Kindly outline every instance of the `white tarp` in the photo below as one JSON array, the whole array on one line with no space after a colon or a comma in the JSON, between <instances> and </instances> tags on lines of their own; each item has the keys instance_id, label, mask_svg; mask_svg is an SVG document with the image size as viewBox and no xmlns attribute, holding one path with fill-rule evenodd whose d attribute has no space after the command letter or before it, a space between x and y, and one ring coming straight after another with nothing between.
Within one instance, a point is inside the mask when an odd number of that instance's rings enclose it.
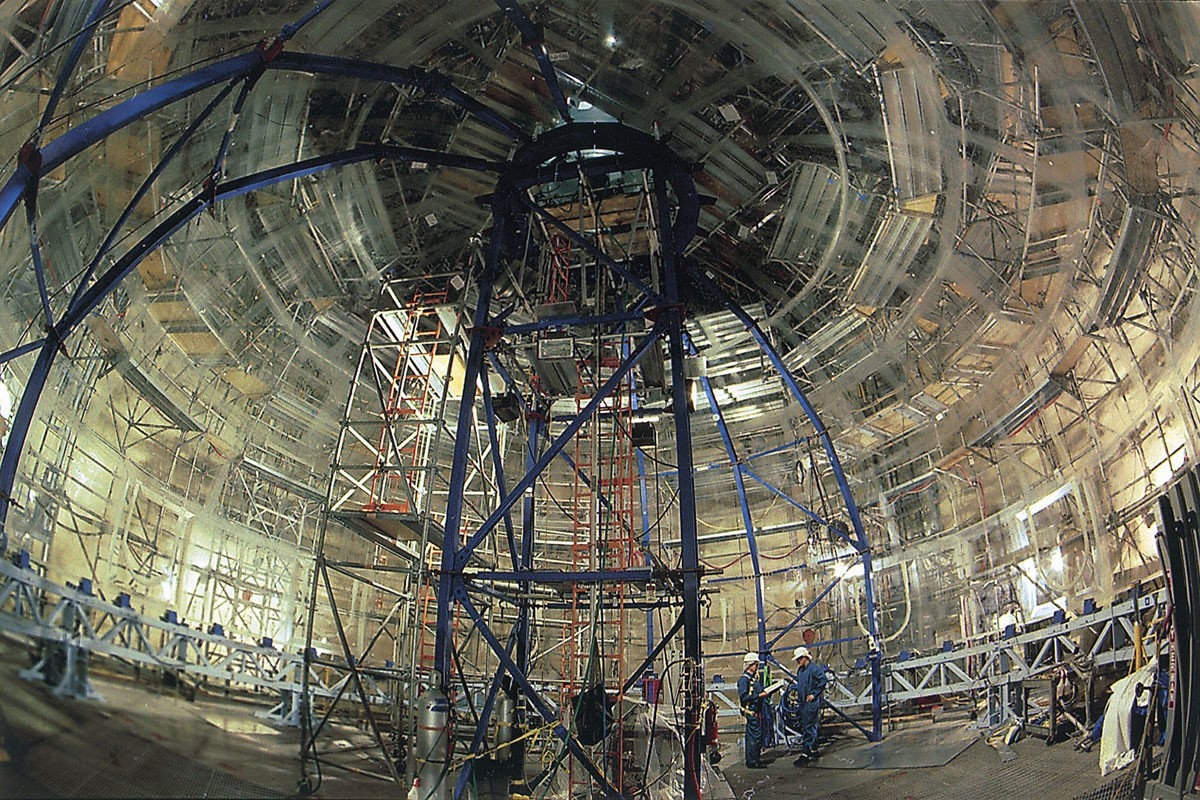
<instances>
[{"instance_id":1,"label":"white tarp","mask_svg":"<svg viewBox=\"0 0 1200 800\"><path fill-rule=\"evenodd\" d=\"M1154 680L1156 667L1153 659L1149 664L1113 684L1110 696L1105 707L1099 753L1100 771L1103 776L1120 769L1134 761L1136 757L1136 743L1132 741L1132 712L1139 684L1143 686L1150 686ZM1142 705L1147 704L1154 692L1143 692Z\"/></svg>"}]
</instances>

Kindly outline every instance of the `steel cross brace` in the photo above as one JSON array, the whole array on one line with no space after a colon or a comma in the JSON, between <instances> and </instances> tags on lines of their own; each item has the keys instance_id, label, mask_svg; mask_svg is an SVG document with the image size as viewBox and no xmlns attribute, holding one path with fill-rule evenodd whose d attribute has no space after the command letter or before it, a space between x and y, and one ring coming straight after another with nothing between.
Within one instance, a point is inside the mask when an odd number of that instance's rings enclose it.
<instances>
[{"instance_id":1,"label":"steel cross brace","mask_svg":"<svg viewBox=\"0 0 1200 800\"><path fill-rule=\"evenodd\" d=\"M556 71L546 49L542 30L532 22L516 0L496 0L496 4L509 18L521 33L524 45L530 49L539 66L541 73L561 118L566 123L572 122L566 98L559 83Z\"/></svg>"},{"instance_id":2,"label":"steel cross brace","mask_svg":"<svg viewBox=\"0 0 1200 800\"><path fill-rule=\"evenodd\" d=\"M636 582L648 582L654 580L657 576L655 572L648 568L630 568L622 570L603 570L581 571L549 570L492 571L467 572L463 574L466 579L492 582L499 581L529 581L537 583L601 583L613 581Z\"/></svg>"},{"instance_id":3,"label":"steel cross brace","mask_svg":"<svg viewBox=\"0 0 1200 800\"><path fill-rule=\"evenodd\" d=\"M489 364L501 377L505 384L515 395L522 410L532 424L534 415L541 413L531 409L528 401L520 394L515 382L492 351L487 354ZM600 502L606 509L611 509L612 505L607 496L598 490L587 475L579 471L578 466L565 450L560 450L558 455L590 490L595 491ZM544 430L543 426L539 426L539 430ZM644 318L643 314L638 318Z\"/></svg>"},{"instance_id":4,"label":"steel cross brace","mask_svg":"<svg viewBox=\"0 0 1200 800\"><path fill-rule=\"evenodd\" d=\"M454 569L461 570L480 543L524 493L530 488L548 465L591 417L599 407L619 386L626 376L640 361L651 345L663 335L666 325L660 319L584 407L547 448L529 472L520 480L492 513L456 554ZM472 370L468 360L467 384L472 382ZM464 391L464 409L468 406ZM448 532L450 526L448 518L445 526Z\"/></svg>"},{"instance_id":5,"label":"steel cross brace","mask_svg":"<svg viewBox=\"0 0 1200 800\"><path fill-rule=\"evenodd\" d=\"M474 761L485 741L497 693L500 688L503 677L507 670L502 662L495 671L489 686L468 751L470 755L458 777L453 795L454 800L461 798L473 773ZM519 630L514 627L510 634L505 651L510 657L518 640Z\"/></svg>"},{"instance_id":6,"label":"steel cross brace","mask_svg":"<svg viewBox=\"0 0 1200 800\"><path fill-rule=\"evenodd\" d=\"M850 539L847 535L837 528L830 525L829 522L760 476L748 467L743 466L742 470L754 480L780 499L792 506L814 521L824 526L856 550L860 547L860 543Z\"/></svg>"},{"instance_id":7,"label":"steel cross brace","mask_svg":"<svg viewBox=\"0 0 1200 800\"><path fill-rule=\"evenodd\" d=\"M526 674L520 669L487 625L482 616L474 606L464 586L459 582L455 590L455 599L472 619L481 635L509 673L522 687L525 697L529 700L546 723L554 725L553 732L563 741L592 777L599 781L607 797L613 800L627 800L624 796L596 766L584 748L562 723L561 718L543 698Z\"/></svg>"}]
</instances>

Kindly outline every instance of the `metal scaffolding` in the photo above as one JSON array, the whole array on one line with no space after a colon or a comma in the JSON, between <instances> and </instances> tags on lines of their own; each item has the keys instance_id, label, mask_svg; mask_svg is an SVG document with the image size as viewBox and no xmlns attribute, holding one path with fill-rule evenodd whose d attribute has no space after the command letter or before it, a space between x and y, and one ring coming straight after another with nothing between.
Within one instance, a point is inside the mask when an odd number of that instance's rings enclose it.
<instances>
[{"instance_id":1,"label":"metal scaffolding","mask_svg":"<svg viewBox=\"0 0 1200 800\"><path fill-rule=\"evenodd\" d=\"M421 690L438 681L432 657L434 603L428 568L442 547L447 425L455 383L462 381L461 300L464 280L456 273L390 280L382 285L351 382L340 432L331 461L328 496L319 536L309 609L305 663L311 668L325 665L349 670L355 682L350 698L367 721L379 749L372 765L384 776L401 783L403 746L415 722L408 717ZM337 728L329 722L339 716L340 693L304 720L300 771L307 776L310 765L337 765L342 750L329 742ZM364 689L363 678L387 678L393 688L385 703ZM313 645L318 629L328 630L331 622L340 644L327 655Z\"/></svg>"},{"instance_id":2,"label":"metal scaffolding","mask_svg":"<svg viewBox=\"0 0 1200 800\"><path fill-rule=\"evenodd\" d=\"M37 407L65 341L115 294L119 283L187 224L226 200L337 168L369 162L391 162L496 175L487 240L476 264L453 276L424 276L407 284L388 276L361 348L331 465L329 488L315 551L299 702L286 710L303 725L302 777L312 764L336 765L336 753L320 749L342 700L355 697L378 756L371 764L376 775L404 784L400 748L409 730L417 772L433 772L421 796L444 795L453 768L459 797L483 757L522 760L522 752L492 731L548 732L561 742L540 779L553 781L565 760L567 789L627 797L647 775L631 767L624 734L635 710L627 697L652 673L674 687L664 700L676 709L685 798L701 796L700 706L705 693L702 619L706 570L698 550L695 434L707 405L732 477L756 587L755 645L767 659L845 576L841 572L783 625L769 632L752 492L782 500L846 548L839 558L861 564L867 632L850 643L860 647L870 678L871 739L881 736L880 662L869 542L828 431L766 332L687 254L701 216L693 169L664 139L618 122L575 123L539 33L515 2L499 2L534 54L563 123L534 138L445 79L420 70L283 51L286 41L325 4L250 53L214 61L116 103L43 146L35 135L0 194L0 226L25 202L32 228L40 177L90 147L166 107L221 87L160 158L65 300L52 304L34 230L32 252L46 333L0 355L0 362L37 353L0 464L0 550L3 546L17 468ZM235 122L255 83L269 70L373 80L420 90L447 102L517 146L506 161L379 143L318 155L232 178L223 175ZM774 371L794 417L813 430L796 441L818 452L841 501L815 512L751 466L712 382L694 363L700 354L691 321L703 312L723 314ZM136 207L216 107L232 96L234 120L214 155L211 172L189 197L172 203L118 258L109 253ZM110 347L109 362L142 399L118 409L128 433L148 438L166 429L195 434L200 426L128 356ZM246 485L230 492L250 529L280 528L263 515L281 513L269 495L280 489L312 504L311 492L252 452L239 461ZM552 488L555 471L572 482L560 528L547 506L565 502ZM313 668L345 672L332 694L313 690ZM634 611L646 611L644 645L631 620ZM320 625L338 640L331 648L315 638ZM466 337L460 335L466 301L474 305ZM423 723L425 708L437 715L441 729ZM451 715L473 722L451 733ZM74 62L68 58L51 110ZM670 625L652 624L661 612L675 615ZM294 596L293 578L278 592ZM151 410L166 422L145 424Z\"/></svg>"}]
</instances>

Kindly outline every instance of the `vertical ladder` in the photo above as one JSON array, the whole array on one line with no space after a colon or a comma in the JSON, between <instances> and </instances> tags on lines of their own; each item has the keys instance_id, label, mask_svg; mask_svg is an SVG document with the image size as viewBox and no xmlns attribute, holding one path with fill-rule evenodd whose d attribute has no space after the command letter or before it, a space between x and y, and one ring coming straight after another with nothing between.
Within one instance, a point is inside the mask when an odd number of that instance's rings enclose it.
<instances>
[{"instance_id":1,"label":"vertical ladder","mask_svg":"<svg viewBox=\"0 0 1200 800\"><path fill-rule=\"evenodd\" d=\"M603 402L590 422L577 433L574 444L575 471L570 501L564 505L570 517L572 571L598 570L619 571L635 566L637 547L635 491L636 469L631 436L632 411L628 383ZM605 742L592 749L591 757L617 787L625 786L624 732L621 717L624 710L620 692L626 678L627 634L626 587L622 581L596 585L571 584L564 630L562 704L568 714L580 692L594 684L600 675L608 691L617 690L613 712L615 721ZM591 388L604 383L620 365L622 357L618 343L605 343L592 361L577 361L577 414L591 398ZM591 778L572 756L568 764L568 797L592 796L594 787ZM588 675L588 663L592 659L593 625L595 629L596 658Z\"/></svg>"},{"instance_id":2,"label":"vertical ladder","mask_svg":"<svg viewBox=\"0 0 1200 800\"><path fill-rule=\"evenodd\" d=\"M571 257L571 241L565 237L558 234L550 237L549 277L546 295L546 303L557 303L567 300L569 293L569 272Z\"/></svg>"},{"instance_id":3,"label":"vertical ladder","mask_svg":"<svg viewBox=\"0 0 1200 800\"><path fill-rule=\"evenodd\" d=\"M413 293L393 319L399 328L395 364L391 372L382 409L383 424L379 433L368 499L363 510L399 513L419 513L424 509L412 507L423 495L429 450L435 435L437 422L434 418L439 392L431 386L436 360L450 346L437 308L447 302L447 292L417 292Z\"/></svg>"}]
</instances>

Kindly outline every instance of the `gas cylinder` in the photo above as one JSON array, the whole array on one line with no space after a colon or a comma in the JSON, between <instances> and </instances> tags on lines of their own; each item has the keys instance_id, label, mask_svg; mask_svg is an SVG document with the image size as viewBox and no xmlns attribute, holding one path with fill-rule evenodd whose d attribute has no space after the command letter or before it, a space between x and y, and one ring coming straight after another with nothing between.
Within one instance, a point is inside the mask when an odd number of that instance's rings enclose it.
<instances>
[{"instance_id":1,"label":"gas cylinder","mask_svg":"<svg viewBox=\"0 0 1200 800\"><path fill-rule=\"evenodd\" d=\"M449 699L439 687L433 686L422 693L417 700L417 727L414 753L418 779L417 800L446 800L450 795L451 784L448 775L451 748L450 711Z\"/></svg>"},{"instance_id":2,"label":"gas cylinder","mask_svg":"<svg viewBox=\"0 0 1200 800\"><path fill-rule=\"evenodd\" d=\"M496 722L496 728L493 748L497 751L496 758L502 760L506 759L512 754L507 746L513 739L513 727L515 723L515 701L507 692L501 692L497 701L494 715Z\"/></svg>"}]
</instances>

